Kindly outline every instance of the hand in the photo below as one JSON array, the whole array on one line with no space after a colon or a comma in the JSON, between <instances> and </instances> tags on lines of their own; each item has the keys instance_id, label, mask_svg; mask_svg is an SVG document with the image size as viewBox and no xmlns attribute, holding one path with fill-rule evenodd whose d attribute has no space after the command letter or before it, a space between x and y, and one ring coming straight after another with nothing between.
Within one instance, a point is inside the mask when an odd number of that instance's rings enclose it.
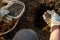
<instances>
[{"instance_id":1,"label":"hand","mask_svg":"<svg viewBox=\"0 0 60 40\"><path fill-rule=\"evenodd\" d=\"M9 11L7 10L0 10L0 21L2 21L3 17L9 13Z\"/></svg>"},{"instance_id":2,"label":"hand","mask_svg":"<svg viewBox=\"0 0 60 40\"><path fill-rule=\"evenodd\" d=\"M53 9L52 11L48 10L46 11L48 12L44 12L43 18L47 24L51 27L55 25L60 25L60 17Z\"/></svg>"}]
</instances>

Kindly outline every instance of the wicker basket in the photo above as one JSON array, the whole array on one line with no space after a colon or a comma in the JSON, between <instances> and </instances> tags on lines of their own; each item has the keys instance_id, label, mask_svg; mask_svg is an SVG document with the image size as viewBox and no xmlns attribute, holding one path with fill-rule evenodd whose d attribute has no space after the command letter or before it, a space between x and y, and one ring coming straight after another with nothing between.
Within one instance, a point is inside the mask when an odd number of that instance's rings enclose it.
<instances>
[{"instance_id":1,"label":"wicker basket","mask_svg":"<svg viewBox=\"0 0 60 40\"><path fill-rule=\"evenodd\" d=\"M18 22L20 17L22 16L25 9L25 4L20 1L9 1L7 5L1 8L0 10L6 10L10 7L12 7L10 6L14 4L13 3L19 4L19 5L23 6L23 8L19 14L20 15L14 16L16 17L9 15L8 16L12 18L17 19L16 23L15 24L12 28L7 31L3 33L0 33L0 35L6 34L13 30L16 26Z\"/></svg>"}]
</instances>

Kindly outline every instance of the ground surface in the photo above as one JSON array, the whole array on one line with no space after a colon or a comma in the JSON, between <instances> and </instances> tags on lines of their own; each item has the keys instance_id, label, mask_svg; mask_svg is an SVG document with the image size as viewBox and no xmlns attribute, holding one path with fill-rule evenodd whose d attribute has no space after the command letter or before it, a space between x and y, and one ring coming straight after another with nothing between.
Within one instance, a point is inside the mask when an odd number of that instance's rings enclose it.
<instances>
[{"instance_id":1,"label":"ground surface","mask_svg":"<svg viewBox=\"0 0 60 40\"><path fill-rule=\"evenodd\" d=\"M32 30L36 31L37 34L40 40L49 40L49 34L50 36L49 30L43 30L43 29L46 25L46 24L43 19L42 16L44 11L46 11L45 8L46 7L42 7L44 6L40 4L40 0L20 0L25 3L26 7L24 14L20 19L15 29L9 33L5 35L3 35L1 36L5 38L3 39L10 40L11 40L18 31L22 29L34 29Z\"/></svg>"}]
</instances>

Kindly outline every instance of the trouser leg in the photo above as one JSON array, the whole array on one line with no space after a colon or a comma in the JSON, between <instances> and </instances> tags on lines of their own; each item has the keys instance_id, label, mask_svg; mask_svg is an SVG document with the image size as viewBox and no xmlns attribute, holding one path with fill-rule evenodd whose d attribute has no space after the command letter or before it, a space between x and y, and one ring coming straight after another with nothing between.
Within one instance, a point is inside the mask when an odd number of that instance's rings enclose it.
<instances>
[{"instance_id":1,"label":"trouser leg","mask_svg":"<svg viewBox=\"0 0 60 40\"><path fill-rule=\"evenodd\" d=\"M24 29L20 30L20 31L16 33L15 38L14 36L13 40L39 40L37 35L33 30L29 29Z\"/></svg>"}]
</instances>

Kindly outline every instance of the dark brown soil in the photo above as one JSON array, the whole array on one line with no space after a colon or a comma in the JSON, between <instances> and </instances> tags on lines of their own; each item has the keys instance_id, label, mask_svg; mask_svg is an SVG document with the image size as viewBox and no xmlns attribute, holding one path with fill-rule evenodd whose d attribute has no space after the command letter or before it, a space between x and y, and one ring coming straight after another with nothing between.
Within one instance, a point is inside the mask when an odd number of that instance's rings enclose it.
<instances>
[{"instance_id":1,"label":"dark brown soil","mask_svg":"<svg viewBox=\"0 0 60 40\"><path fill-rule=\"evenodd\" d=\"M47 5L42 3L42 5L40 1L41 0L20 0L25 3L26 7L25 11L23 15L20 19L15 29L9 33L5 35L1 35L7 40L11 40L18 31L22 29L34 29L32 30L36 31L37 34L40 40L49 40L50 32L49 31L49 27L47 30L46 28L47 25L43 19L42 16L46 10L51 10L55 8L52 6L45 6ZM46 30L44 30L45 28Z\"/></svg>"}]
</instances>

